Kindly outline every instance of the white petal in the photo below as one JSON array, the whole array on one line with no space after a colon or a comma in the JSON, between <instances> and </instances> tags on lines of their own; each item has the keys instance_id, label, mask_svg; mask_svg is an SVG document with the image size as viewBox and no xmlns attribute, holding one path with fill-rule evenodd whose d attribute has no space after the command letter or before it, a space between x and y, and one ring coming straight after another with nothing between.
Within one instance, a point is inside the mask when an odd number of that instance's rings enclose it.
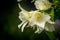
<instances>
[{"instance_id":1,"label":"white petal","mask_svg":"<svg viewBox=\"0 0 60 40\"><path fill-rule=\"evenodd\" d=\"M44 29L45 25L45 22L39 22L41 23L36 23L37 27L38 25L39 27Z\"/></svg>"},{"instance_id":2,"label":"white petal","mask_svg":"<svg viewBox=\"0 0 60 40\"><path fill-rule=\"evenodd\" d=\"M51 17L47 14L43 14L42 17L43 15L43 20L46 21L50 20Z\"/></svg>"},{"instance_id":3,"label":"white petal","mask_svg":"<svg viewBox=\"0 0 60 40\"><path fill-rule=\"evenodd\" d=\"M24 11L21 11L19 14L19 19L22 21L26 20L27 16L28 16L28 12Z\"/></svg>"},{"instance_id":4,"label":"white petal","mask_svg":"<svg viewBox=\"0 0 60 40\"><path fill-rule=\"evenodd\" d=\"M22 11L19 13L19 19L22 21L26 20L25 17L24 13L26 12Z\"/></svg>"},{"instance_id":5,"label":"white petal","mask_svg":"<svg viewBox=\"0 0 60 40\"><path fill-rule=\"evenodd\" d=\"M36 33L40 32L39 31L38 27L37 30L34 32Z\"/></svg>"},{"instance_id":6,"label":"white petal","mask_svg":"<svg viewBox=\"0 0 60 40\"><path fill-rule=\"evenodd\" d=\"M23 33L24 28L27 24L29 22L25 22L22 27L21 30Z\"/></svg>"},{"instance_id":7,"label":"white petal","mask_svg":"<svg viewBox=\"0 0 60 40\"><path fill-rule=\"evenodd\" d=\"M27 21L22 21L22 23L18 25L18 28L20 28L24 23L25 22Z\"/></svg>"},{"instance_id":8,"label":"white petal","mask_svg":"<svg viewBox=\"0 0 60 40\"><path fill-rule=\"evenodd\" d=\"M37 31L36 29L35 33L40 33L44 30L39 27L37 27Z\"/></svg>"},{"instance_id":9,"label":"white petal","mask_svg":"<svg viewBox=\"0 0 60 40\"><path fill-rule=\"evenodd\" d=\"M21 10L27 12L27 11L22 8L19 2L18 5L20 9Z\"/></svg>"},{"instance_id":10,"label":"white petal","mask_svg":"<svg viewBox=\"0 0 60 40\"><path fill-rule=\"evenodd\" d=\"M45 30L50 31L50 32L55 31L54 24L52 24L48 23L45 27Z\"/></svg>"},{"instance_id":11,"label":"white petal","mask_svg":"<svg viewBox=\"0 0 60 40\"><path fill-rule=\"evenodd\" d=\"M48 23L53 24L55 24L55 22L53 22L50 20L49 19Z\"/></svg>"},{"instance_id":12,"label":"white petal","mask_svg":"<svg viewBox=\"0 0 60 40\"><path fill-rule=\"evenodd\" d=\"M32 20L30 20L29 25L31 26L35 25L34 21Z\"/></svg>"},{"instance_id":13,"label":"white petal","mask_svg":"<svg viewBox=\"0 0 60 40\"><path fill-rule=\"evenodd\" d=\"M41 30L40 28L38 34L40 34L44 29Z\"/></svg>"}]
</instances>

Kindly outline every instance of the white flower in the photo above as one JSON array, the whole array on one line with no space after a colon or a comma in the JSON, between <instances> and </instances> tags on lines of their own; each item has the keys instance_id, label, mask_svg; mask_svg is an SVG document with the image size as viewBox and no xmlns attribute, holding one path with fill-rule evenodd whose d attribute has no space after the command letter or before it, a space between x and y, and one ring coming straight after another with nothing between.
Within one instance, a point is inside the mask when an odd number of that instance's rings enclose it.
<instances>
[{"instance_id":1,"label":"white flower","mask_svg":"<svg viewBox=\"0 0 60 40\"><path fill-rule=\"evenodd\" d=\"M30 26L32 26L34 28L35 24L37 26L37 30L35 31L35 33L41 33L44 29L48 29L49 30L46 25L46 22L48 22L50 20L50 16L46 14L43 14L43 13L37 11L30 11L30 12L26 12L26 13L24 11L21 11L19 14L20 14L19 18L22 22L20 25L18 25L19 29L22 26L21 31L23 32L24 28L27 25L28 22ZM49 27L49 25L48 26ZM23 26L22 25L23 25ZM51 25L50 25L51 26Z\"/></svg>"},{"instance_id":2,"label":"white flower","mask_svg":"<svg viewBox=\"0 0 60 40\"><path fill-rule=\"evenodd\" d=\"M35 4L36 8L39 10L46 10L50 8L51 8L51 3L47 0L36 0L34 4Z\"/></svg>"},{"instance_id":3,"label":"white flower","mask_svg":"<svg viewBox=\"0 0 60 40\"><path fill-rule=\"evenodd\" d=\"M55 31L55 30L54 26L55 22L49 21L47 22L46 22L45 26L45 30L48 31L53 32L51 31Z\"/></svg>"},{"instance_id":4,"label":"white flower","mask_svg":"<svg viewBox=\"0 0 60 40\"><path fill-rule=\"evenodd\" d=\"M41 33L44 29L49 30L51 30L52 27L53 29L53 26L49 25L53 23L53 22L50 21L50 16L47 14L37 11L29 11L31 12L26 11L23 9L22 8L19 4L19 6L22 11L20 12L19 13L19 19L23 22L17 26L19 27L17 28L21 28L22 33L27 24L31 27L35 28L36 25L37 29L35 32L36 33ZM46 24L49 23L50 23L50 24ZM22 25L22 29L21 27ZM51 26L51 27L50 28L50 26ZM52 31L53 31L54 30L52 30Z\"/></svg>"}]
</instances>

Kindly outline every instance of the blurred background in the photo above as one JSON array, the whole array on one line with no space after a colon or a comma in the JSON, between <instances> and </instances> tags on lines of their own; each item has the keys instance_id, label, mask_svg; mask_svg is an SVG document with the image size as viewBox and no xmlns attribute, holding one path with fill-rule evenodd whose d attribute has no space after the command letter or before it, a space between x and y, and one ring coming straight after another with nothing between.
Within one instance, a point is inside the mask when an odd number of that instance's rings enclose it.
<instances>
[{"instance_id":1,"label":"blurred background","mask_svg":"<svg viewBox=\"0 0 60 40\"><path fill-rule=\"evenodd\" d=\"M21 22L18 17L19 16L19 12L22 11L19 9L17 0L1 0L0 3L1 4L0 7L1 8L1 12L0 12L0 22L1 24L0 24L0 35L1 37L0 37L0 40L59 40L59 38L60 36L59 35L60 35L60 1L59 0L57 0L58 2L56 2L56 4L57 6L55 7L55 9L54 9L54 19L56 23L55 26L56 31L55 32L53 32L53 34L49 32L46 32L49 33L48 35L45 33L45 31L42 32L41 34L34 34L34 31L33 32L31 28L25 28L24 32L21 32L20 29L18 29L18 24L20 24ZM35 10L36 9L33 3L31 3L31 0L22 0L21 5L23 8L29 11L29 10ZM53 0L56 1L56 0ZM48 35L50 35L48 36ZM51 0L50 0L51 1ZM53 34L54 34L54 35ZM49 37L50 36L50 37ZM52 37L51 37L52 36Z\"/></svg>"}]
</instances>

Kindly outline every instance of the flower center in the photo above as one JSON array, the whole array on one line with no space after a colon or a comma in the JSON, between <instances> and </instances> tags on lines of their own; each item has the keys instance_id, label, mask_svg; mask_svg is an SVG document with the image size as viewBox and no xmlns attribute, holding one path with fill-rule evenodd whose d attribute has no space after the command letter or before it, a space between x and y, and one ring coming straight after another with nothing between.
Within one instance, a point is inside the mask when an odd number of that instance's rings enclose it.
<instances>
[{"instance_id":1,"label":"flower center","mask_svg":"<svg viewBox=\"0 0 60 40\"><path fill-rule=\"evenodd\" d=\"M46 4L42 2L41 5L42 5L41 8L46 8Z\"/></svg>"},{"instance_id":2,"label":"flower center","mask_svg":"<svg viewBox=\"0 0 60 40\"><path fill-rule=\"evenodd\" d=\"M37 14L34 14L34 18L36 22L40 22L42 19L40 14L39 13L35 13Z\"/></svg>"}]
</instances>

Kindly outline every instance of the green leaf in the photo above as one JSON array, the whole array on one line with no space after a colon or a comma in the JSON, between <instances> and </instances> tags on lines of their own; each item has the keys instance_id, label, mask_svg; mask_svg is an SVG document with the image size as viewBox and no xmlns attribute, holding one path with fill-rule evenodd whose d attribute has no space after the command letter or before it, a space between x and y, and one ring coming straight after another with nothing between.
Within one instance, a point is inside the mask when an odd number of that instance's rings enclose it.
<instances>
[{"instance_id":1,"label":"green leaf","mask_svg":"<svg viewBox=\"0 0 60 40\"><path fill-rule=\"evenodd\" d=\"M54 21L54 8L52 8L49 14L51 16L51 20Z\"/></svg>"},{"instance_id":2,"label":"green leaf","mask_svg":"<svg viewBox=\"0 0 60 40\"><path fill-rule=\"evenodd\" d=\"M57 40L57 39L54 34L53 32L44 31L49 38L51 40Z\"/></svg>"},{"instance_id":3,"label":"green leaf","mask_svg":"<svg viewBox=\"0 0 60 40\"><path fill-rule=\"evenodd\" d=\"M30 1L32 2L36 1L34 0Z\"/></svg>"}]
</instances>

